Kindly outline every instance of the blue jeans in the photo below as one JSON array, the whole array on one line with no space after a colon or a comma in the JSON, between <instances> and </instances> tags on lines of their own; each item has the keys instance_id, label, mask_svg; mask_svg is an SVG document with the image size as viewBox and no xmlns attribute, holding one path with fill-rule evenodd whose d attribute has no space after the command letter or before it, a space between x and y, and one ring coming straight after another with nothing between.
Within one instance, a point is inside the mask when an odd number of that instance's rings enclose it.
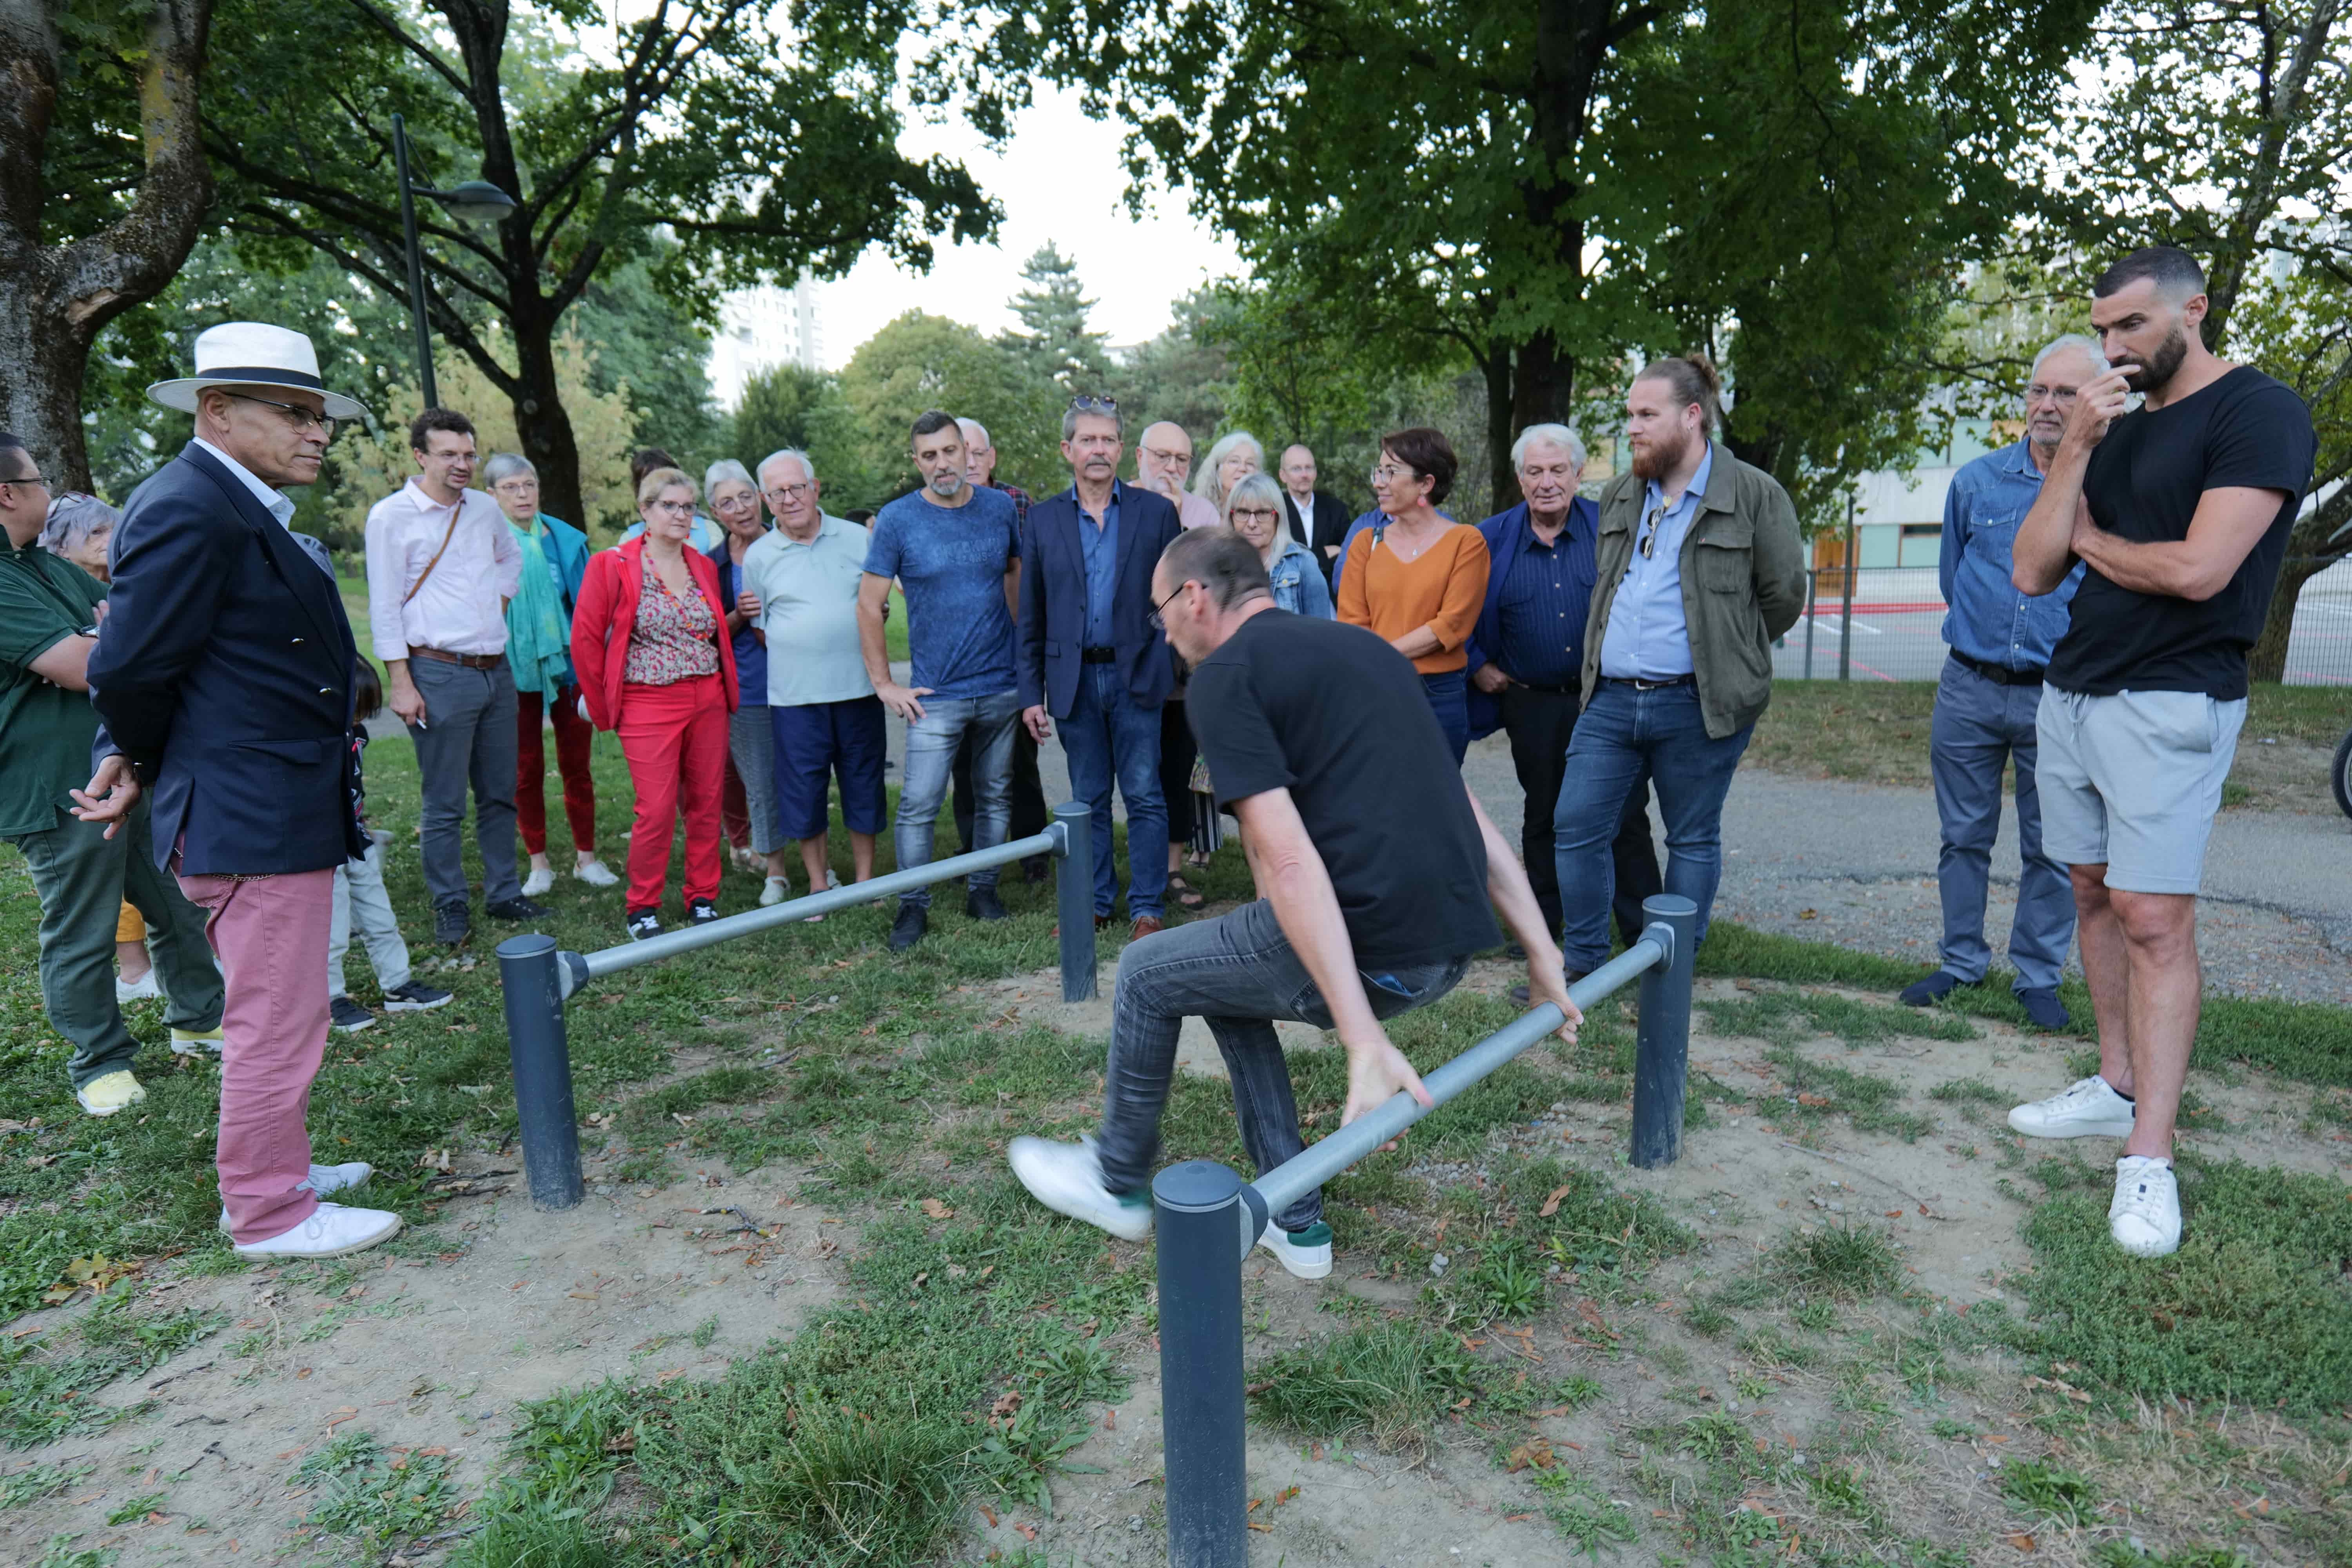
<instances>
[{"instance_id":1,"label":"blue jeans","mask_svg":"<svg viewBox=\"0 0 2352 1568\"><path fill-rule=\"evenodd\" d=\"M1555 815L1556 865L1564 913L1563 952L1570 973L1590 973L1606 961L1610 952L1608 921L1614 890L1612 849L1628 794L1644 772L1654 782L1668 852L1662 891L1691 899L1696 907L1698 937L1704 938L1721 873L1720 816L1732 777L1752 733L1752 724L1719 740L1707 737L1694 683L1639 692L1628 683L1603 679L1575 725Z\"/></svg>"},{"instance_id":2,"label":"blue jeans","mask_svg":"<svg viewBox=\"0 0 2352 1568\"><path fill-rule=\"evenodd\" d=\"M1121 682L1118 666L1107 663L1083 666L1070 716L1058 721L1074 795L1091 806L1095 882L1093 912L1100 918L1111 915L1118 893L1113 852L1112 793L1114 779L1127 806L1129 850L1129 919L1163 916L1168 871L1164 853L1168 815L1159 774L1161 712L1138 705Z\"/></svg>"},{"instance_id":3,"label":"blue jeans","mask_svg":"<svg viewBox=\"0 0 2352 1568\"><path fill-rule=\"evenodd\" d=\"M1930 760L1941 837L1937 873L1943 920L1941 967L1967 983L1981 982L1988 971L1991 953L1983 931L1991 852L2000 826L2003 764L2014 761L2021 875L2008 953L2017 973L2015 989L2056 989L2074 931L2076 914L2068 870L2043 853L2036 770L2042 685L2003 686L1953 660L1946 661L1931 722Z\"/></svg>"},{"instance_id":4,"label":"blue jeans","mask_svg":"<svg viewBox=\"0 0 2352 1568\"><path fill-rule=\"evenodd\" d=\"M927 864L933 858L934 825L948 788L952 762L967 730L975 732L974 788L979 801L974 849L996 847L1005 841L1009 819L1009 784L1019 700L1011 689L979 699L961 700L933 698L923 700L924 717L908 724L904 781L893 836L898 869ZM970 873L966 880L969 889L993 889L999 878L996 867ZM929 909L932 897L928 884L901 895L901 903Z\"/></svg>"},{"instance_id":5,"label":"blue jeans","mask_svg":"<svg viewBox=\"0 0 2352 1568\"><path fill-rule=\"evenodd\" d=\"M1466 676L1463 670L1421 675L1423 690L1448 743L1458 768L1463 762L1469 740L1469 722L1466 706Z\"/></svg>"},{"instance_id":6,"label":"blue jeans","mask_svg":"<svg viewBox=\"0 0 2352 1568\"><path fill-rule=\"evenodd\" d=\"M1129 944L1122 953L1116 987L1098 1154L1105 1184L1115 1194L1144 1190L1158 1150L1160 1123L1173 1075L1181 1022L1188 1015L1204 1017L1225 1061L1242 1138L1260 1175L1304 1150L1288 1070L1272 1019L1298 1020L1329 1030L1333 1026L1328 1007L1266 902L1260 900L1214 920L1186 924ZM1363 971L1366 994L1376 1016L1384 1019L1440 999L1461 982L1470 960L1459 958L1440 963ZM1273 1219L1285 1230L1297 1231L1320 1219L1320 1191L1309 1193Z\"/></svg>"}]
</instances>

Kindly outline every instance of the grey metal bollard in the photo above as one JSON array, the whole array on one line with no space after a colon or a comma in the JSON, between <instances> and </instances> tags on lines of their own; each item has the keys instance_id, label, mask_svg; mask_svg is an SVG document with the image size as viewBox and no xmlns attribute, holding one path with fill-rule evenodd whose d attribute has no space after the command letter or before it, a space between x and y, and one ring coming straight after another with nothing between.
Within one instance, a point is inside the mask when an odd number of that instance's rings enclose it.
<instances>
[{"instance_id":1,"label":"grey metal bollard","mask_svg":"<svg viewBox=\"0 0 2352 1568\"><path fill-rule=\"evenodd\" d=\"M533 1205L543 1209L568 1209L582 1202L583 1179L564 1020L558 947L553 938L535 933L509 938L498 949L521 1147Z\"/></svg>"},{"instance_id":2,"label":"grey metal bollard","mask_svg":"<svg viewBox=\"0 0 2352 1568\"><path fill-rule=\"evenodd\" d=\"M1247 1561L1244 1382L1241 1262L1245 1247L1240 1176L1213 1161L1188 1161L1163 1169L1153 1180L1162 1380L1165 1499L1171 1568L1245 1568Z\"/></svg>"},{"instance_id":3,"label":"grey metal bollard","mask_svg":"<svg viewBox=\"0 0 2352 1568\"><path fill-rule=\"evenodd\" d=\"M1641 983L1630 1163L1637 1168L1654 1168L1675 1163L1680 1156L1686 1083L1687 1056L1696 930L1696 909L1691 899L1660 893L1643 900L1645 930L1663 925L1672 934L1671 962L1644 972Z\"/></svg>"},{"instance_id":4,"label":"grey metal bollard","mask_svg":"<svg viewBox=\"0 0 2352 1568\"><path fill-rule=\"evenodd\" d=\"M1052 815L1065 834L1065 847L1056 872L1060 963L1065 1002L1091 1000L1097 994L1097 963L1094 917L1095 853L1110 854L1111 845L1093 845L1091 807L1076 801L1057 804Z\"/></svg>"}]
</instances>

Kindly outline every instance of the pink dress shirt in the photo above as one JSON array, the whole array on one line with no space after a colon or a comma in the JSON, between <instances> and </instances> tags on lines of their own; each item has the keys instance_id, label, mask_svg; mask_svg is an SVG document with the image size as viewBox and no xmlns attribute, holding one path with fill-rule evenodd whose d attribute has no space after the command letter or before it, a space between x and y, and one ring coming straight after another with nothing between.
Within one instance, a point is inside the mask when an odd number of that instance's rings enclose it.
<instances>
[{"instance_id":1,"label":"pink dress shirt","mask_svg":"<svg viewBox=\"0 0 2352 1568\"><path fill-rule=\"evenodd\" d=\"M375 504L364 529L373 656L383 661L406 659L415 647L464 655L497 655L508 643L504 605L519 587L522 554L497 503L483 490L467 490L460 499L455 531L429 577L423 577L451 525L452 509L429 498L414 477L398 491ZM407 595L422 576L425 580L413 597Z\"/></svg>"}]
</instances>

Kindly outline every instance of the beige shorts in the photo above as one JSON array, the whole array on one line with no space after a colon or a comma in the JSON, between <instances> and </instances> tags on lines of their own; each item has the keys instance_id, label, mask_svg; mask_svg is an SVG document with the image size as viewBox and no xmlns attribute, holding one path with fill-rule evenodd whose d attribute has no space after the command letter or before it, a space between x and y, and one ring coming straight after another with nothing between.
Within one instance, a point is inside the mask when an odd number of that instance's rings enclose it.
<instances>
[{"instance_id":1,"label":"beige shorts","mask_svg":"<svg viewBox=\"0 0 2352 1568\"><path fill-rule=\"evenodd\" d=\"M2200 888L2206 847L2248 707L2245 700L2221 701L2195 691L2130 691L2095 697L2045 686L2037 716L2039 752L2037 773L2044 853L2063 865L2105 865L2107 886L2119 890L2195 895Z\"/></svg>"}]
</instances>

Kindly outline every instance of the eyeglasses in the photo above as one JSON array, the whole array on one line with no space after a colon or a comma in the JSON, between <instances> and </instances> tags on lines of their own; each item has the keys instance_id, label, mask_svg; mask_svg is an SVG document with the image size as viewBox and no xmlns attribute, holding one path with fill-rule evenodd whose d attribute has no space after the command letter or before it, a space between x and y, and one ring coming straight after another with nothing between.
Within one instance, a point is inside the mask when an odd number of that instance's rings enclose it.
<instances>
[{"instance_id":1,"label":"eyeglasses","mask_svg":"<svg viewBox=\"0 0 2352 1568\"><path fill-rule=\"evenodd\" d=\"M2078 390L2071 387L2053 387L2036 383L2026 389L2025 397L2029 406L2048 400L2063 407L2071 405L2078 397Z\"/></svg>"},{"instance_id":2,"label":"eyeglasses","mask_svg":"<svg viewBox=\"0 0 2352 1568\"><path fill-rule=\"evenodd\" d=\"M1116 415L1118 409L1117 401L1107 397L1081 395L1072 398L1069 405L1070 410L1082 413L1097 413Z\"/></svg>"},{"instance_id":3,"label":"eyeglasses","mask_svg":"<svg viewBox=\"0 0 2352 1568\"><path fill-rule=\"evenodd\" d=\"M228 396L279 410L286 424L297 433L306 433L315 426L325 439L331 440L337 429L337 421L302 406L230 391Z\"/></svg>"},{"instance_id":4,"label":"eyeglasses","mask_svg":"<svg viewBox=\"0 0 2352 1568\"><path fill-rule=\"evenodd\" d=\"M1653 559L1665 507L1663 502L1648 510L1643 521L1643 531L1638 542L1639 553L1645 560Z\"/></svg>"},{"instance_id":5,"label":"eyeglasses","mask_svg":"<svg viewBox=\"0 0 2352 1568\"><path fill-rule=\"evenodd\" d=\"M770 500L779 506L795 505L812 492L814 486L811 482L772 488L765 492Z\"/></svg>"},{"instance_id":6,"label":"eyeglasses","mask_svg":"<svg viewBox=\"0 0 2352 1568\"><path fill-rule=\"evenodd\" d=\"M690 501L678 501L656 500L652 510L672 516L691 516L693 512L694 503Z\"/></svg>"},{"instance_id":7,"label":"eyeglasses","mask_svg":"<svg viewBox=\"0 0 2352 1568\"><path fill-rule=\"evenodd\" d=\"M1228 514L1232 521L1237 521L1244 520L1271 521L1280 515L1273 510L1236 508Z\"/></svg>"},{"instance_id":8,"label":"eyeglasses","mask_svg":"<svg viewBox=\"0 0 2352 1568\"><path fill-rule=\"evenodd\" d=\"M747 492L740 494L730 494L714 504L719 511L738 511L755 507L758 500L755 494Z\"/></svg>"},{"instance_id":9,"label":"eyeglasses","mask_svg":"<svg viewBox=\"0 0 2352 1568\"><path fill-rule=\"evenodd\" d=\"M533 477L517 477L501 480L492 488L499 492L518 496L528 493L535 493L539 489L539 481Z\"/></svg>"},{"instance_id":10,"label":"eyeglasses","mask_svg":"<svg viewBox=\"0 0 2352 1568\"><path fill-rule=\"evenodd\" d=\"M1423 477L1411 468L1387 465L1383 465L1371 470L1370 477L1371 482L1376 485L1396 483L1400 480Z\"/></svg>"},{"instance_id":11,"label":"eyeglasses","mask_svg":"<svg viewBox=\"0 0 2352 1568\"><path fill-rule=\"evenodd\" d=\"M1187 587L1193 585L1191 580L1187 580L1164 599L1157 603L1148 617L1150 625L1156 630L1165 632L1167 628L1163 614L1167 606L1181 595Z\"/></svg>"},{"instance_id":12,"label":"eyeglasses","mask_svg":"<svg viewBox=\"0 0 2352 1568\"><path fill-rule=\"evenodd\" d=\"M1192 461L1191 451L1173 451L1153 448L1147 446L1140 448L1143 453L1160 463L1189 468Z\"/></svg>"},{"instance_id":13,"label":"eyeglasses","mask_svg":"<svg viewBox=\"0 0 2352 1568\"><path fill-rule=\"evenodd\" d=\"M48 481L37 473L12 479L0 479L0 484L14 485L38 486L45 489L48 489Z\"/></svg>"}]
</instances>

